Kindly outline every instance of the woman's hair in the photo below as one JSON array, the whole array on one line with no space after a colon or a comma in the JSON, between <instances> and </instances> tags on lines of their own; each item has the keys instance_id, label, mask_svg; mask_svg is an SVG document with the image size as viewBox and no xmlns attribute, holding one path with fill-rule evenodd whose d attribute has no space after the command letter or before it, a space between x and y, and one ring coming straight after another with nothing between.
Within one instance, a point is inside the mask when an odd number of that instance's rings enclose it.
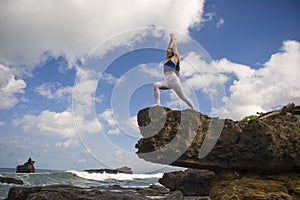
<instances>
[{"instance_id":1,"label":"woman's hair","mask_svg":"<svg viewBox=\"0 0 300 200\"><path fill-rule=\"evenodd\" d=\"M178 58L178 63L176 65L176 71L178 71L179 73L180 69L180 62Z\"/></svg>"},{"instance_id":2,"label":"woman's hair","mask_svg":"<svg viewBox=\"0 0 300 200\"><path fill-rule=\"evenodd\" d=\"M180 61L178 56L178 61L176 65L176 71L178 71L179 73L180 69ZM172 57L176 55L174 54L176 53L172 52Z\"/></svg>"},{"instance_id":3,"label":"woman's hair","mask_svg":"<svg viewBox=\"0 0 300 200\"><path fill-rule=\"evenodd\" d=\"M180 62L178 57L178 63L176 65L176 71L178 71L179 73L180 69ZM175 56L175 53L173 52L173 48L170 48L168 49L172 51L172 56L171 57Z\"/></svg>"}]
</instances>

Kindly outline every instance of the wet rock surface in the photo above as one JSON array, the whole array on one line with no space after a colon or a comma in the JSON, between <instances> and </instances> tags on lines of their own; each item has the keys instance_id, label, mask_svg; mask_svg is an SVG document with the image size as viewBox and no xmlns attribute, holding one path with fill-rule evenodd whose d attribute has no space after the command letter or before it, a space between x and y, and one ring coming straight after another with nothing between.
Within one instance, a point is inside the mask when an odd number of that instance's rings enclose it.
<instances>
[{"instance_id":1,"label":"wet rock surface","mask_svg":"<svg viewBox=\"0 0 300 200\"><path fill-rule=\"evenodd\" d=\"M23 183L23 181L21 180L9 177L0 177L0 183L15 184L17 184L22 185Z\"/></svg>"},{"instance_id":2,"label":"wet rock surface","mask_svg":"<svg viewBox=\"0 0 300 200\"><path fill-rule=\"evenodd\" d=\"M154 198L160 200L183 200L183 196L180 191L170 192L166 188L159 186L150 186L147 188L124 188L120 186L116 185L111 186L107 187L83 188L74 186L66 185L48 185L50 186L36 187L14 187L10 189L8 196L6 200L117 200L145 200Z\"/></svg>"}]
</instances>

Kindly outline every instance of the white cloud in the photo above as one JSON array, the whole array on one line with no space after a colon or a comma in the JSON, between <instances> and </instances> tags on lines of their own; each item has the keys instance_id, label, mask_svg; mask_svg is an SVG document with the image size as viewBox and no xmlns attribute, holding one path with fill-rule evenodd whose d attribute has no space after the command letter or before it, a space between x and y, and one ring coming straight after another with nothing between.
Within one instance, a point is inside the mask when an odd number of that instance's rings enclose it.
<instances>
[{"instance_id":1,"label":"white cloud","mask_svg":"<svg viewBox=\"0 0 300 200\"><path fill-rule=\"evenodd\" d=\"M130 132L130 135L137 136L139 137L139 131L137 123L137 116L131 116L131 117L127 119L123 119L123 121L119 122L116 121L113 115L113 111L110 107L103 112L98 115L98 118L101 124L106 124L108 128L107 134L111 134L111 135L115 134L119 134L123 132L122 131L125 133Z\"/></svg>"},{"instance_id":2,"label":"white cloud","mask_svg":"<svg viewBox=\"0 0 300 200\"><path fill-rule=\"evenodd\" d=\"M140 137L139 131L140 133L140 131L138 127L137 120L137 115L133 116L130 117L130 118L126 120L127 125L132 132L133 135L136 134L135 136Z\"/></svg>"},{"instance_id":3,"label":"white cloud","mask_svg":"<svg viewBox=\"0 0 300 200\"><path fill-rule=\"evenodd\" d=\"M69 86L62 87L60 83L44 83L34 89L35 91L36 92L42 96L43 96L49 99L58 99L62 100L66 99L70 99L73 89L73 87Z\"/></svg>"},{"instance_id":4,"label":"white cloud","mask_svg":"<svg viewBox=\"0 0 300 200\"><path fill-rule=\"evenodd\" d=\"M4 121L0 121L0 127L5 125L6 123Z\"/></svg>"},{"instance_id":5,"label":"white cloud","mask_svg":"<svg viewBox=\"0 0 300 200\"><path fill-rule=\"evenodd\" d=\"M43 110L39 115L26 115L19 119L15 119L14 122L17 125L21 125L25 133L30 133L37 134L47 136L54 136L52 137L59 136L65 138L74 138L78 137L77 134L74 122L74 119L71 111L56 112L47 110ZM97 120L93 120L89 121L81 117L76 117L76 125L84 128L86 134L91 133L95 133L100 132L102 128L100 124L98 124Z\"/></svg>"},{"instance_id":6,"label":"white cloud","mask_svg":"<svg viewBox=\"0 0 300 200\"><path fill-rule=\"evenodd\" d=\"M153 77L158 78L159 78L163 79L164 77L162 71L162 67L160 67L164 64L163 63L159 63L159 64L153 66L152 64L151 66L151 70L149 70L149 65L145 64L141 64L138 66L137 67L141 72Z\"/></svg>"},{"instance_id":7,"label":"white cloud","mask_svg":"<svg viewBox=\"0 0 300 200\"><path fill-rule=\"evenodd\" d=\"M19 1L6 1L1 3L0 44L0 61L9 65L19 66L20 65L34 65L39 63L46 59L47 55L65 55L68 61L72 62L85 55L98 43L105 40L115 34L132 29L152 26L163 27L183 33L187 33L189 27L200 22L204 0L194 1L177 0L176 2L169 0L164 1L158 0L149 1L143 0L128 0L120 1L116 0L106 1L100 1L94 0L86 1L74 0L60 1L51 1L21 0ZM124 38L118 41L113 41L115 46L125 43L128 38ZM113 46L107 46L108 49Z\"/></svg>"},{"instance_id":8,"label":"white cloud","mask_svg":"<svg viewBox=\"0 0 300 200\"><path fill-rule=\"evenodd\" d=\"M101 80L103 80L108 83L113 85L117 83L118 81L122 81L122 79L119 79L110 74L106 73L105 73L101 76Z\"/></svg>"},{"instance_id":9,"label":"white cloud","mask_svg":"<svg viewBox=\"0 0 300 200\"><path fill-rule=\"evenodd\" d=\"M10 68L0 64L0 109L8 109L14 107L20 100L20 99L19 95L24 93L24 89L26 88L26 84L24 80L20 79L17 79L15 75L13 70Z\"/></svg>"},{"instance_id":10,"label":"white cloud","mask_svg":"<svg viewBox=\"0 0 300 200\"><path fill-rule=\"evenodd\" d=\"M77 79L73 89L72 98L73 96L73 110L77 117L78 116L82 116L84 117L88 115L92 112L94 107L93 107L95 102L101 102L102 100L94 95L98 84L99 73L95 72L95 71L83 68L77 67L77 76L76 74Z\"/></svg>"},{"instance_id":11,"label":"white cloud","mask_svg":"<svg viewBox=\"0 0 300 200\"><path fill-rule=\"evenodd\" d=\"M212 12L208 12L203 14L202 22L207 22L212 20L216 15L216 13Z\"/></svg>"},{"instance_id":12,"label":"white cloud","mask_svg":"<svg viewBox=\"0 0 300 200\"><path fill-rule=\"evenodd\" d=\"M107 124L108 128L108 129L107 133L112 135L115 134L120 134L121 132L121 131L117 126L117 124L113 116L113 114L112 109L109 108L107 109L103 112L98 115L98 120L99 118L100 122Z\"/></svg>"},{"instance_id":13,"label":"white cloud","mask_svg":"<svg viewBox=\"0 0 300 200\"><path fill-rule=\"evenodd\" d=\"M107 109L103 112L98 115L98 117L101 121L105 121L109 126L115 126L116 124L116 122L114 118L113 119L113 114L112 109L109 108Z\"/></svg>"},{"instance_id":14,"label":"white cloud","mask_svg":"<svg viewBox=\"0 0 300 200\"><path fill-rule=\"evenodd\" d=\"M300 70L299 66L300 60L300 43L296 41L284 41L281 51L272 55L268 61L264 64L262 68L256 70L244 65L233 63L224 58L215 62L220 72L228 76L233 73L236 78L233 83L229 88L230 95L225 99L227 106L227 111L224 113L228 113L231 118L236 119L240 119L247 115L256 114L256 112L263 112L268 111L278 106L284 105L291 102L298 104L300 103ZM222 115L224 110L218 114Z\"/></svg>"},{"instance_id":15,"label":"white cloud","mask_svg":"<svg viewBox=\"0 0 300 200\"><path fill-rule=\"evenodd\" d=\"M115 128L113 129L109 129L107 133L107 134L112 135L116 135L121 133L121 130L119 128Z\"/></svg>"},{"instance_id":16,"label":"white cloud","mask_svg":"<svg viewBox=\"0 0 300 200\"><path fill-rule=\"evenodd\" d=\"M217 22L217 26L216 24L217 28L218 28L222 26L225 22L226 21L222 18L219 18Z\"/></svg>"},{"instance_id":17,"label":"white cloud","mask_svg":"<svg viewBox=\"0 0 300 200\"><path fill-rule=\"evenodd\" d=\"M76 147L80 146L80 142L76 139L70 139L65 142L63 143L57 143L56 142L55 147L59 149L63 149L72 147Z\"/></svg>"},{"instance_id":18,"label":"white cloud","mask_svg":"<svg viewBox=\"0 0 300 200\"><path fill-rule=\"evenodd\" d=\"M207 63L209 62L204 61L199 55L194 52L190 52L186 57L184 57L181 63L181 73L185 79L184 88L191 88L194 90L201 90L205 93L212 92L212 90L208 91L208 88L212 89L213 88L217 85L223 85L228 79L227 77L217 71L216 64L213 62ZM189 91L186 92L190 93Z\"/></svg>"}]
</instances>

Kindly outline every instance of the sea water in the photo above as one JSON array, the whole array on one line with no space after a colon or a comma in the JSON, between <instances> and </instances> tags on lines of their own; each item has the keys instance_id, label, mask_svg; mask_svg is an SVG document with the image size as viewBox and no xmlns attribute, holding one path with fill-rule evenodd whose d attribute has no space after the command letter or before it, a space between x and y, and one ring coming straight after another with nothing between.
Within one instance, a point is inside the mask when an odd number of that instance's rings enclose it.
<instances>
[{"instance_id":1,"label":"sea water","mask_svg":"<svg viewBox=\"0 0 300 200\"><path fill-rule=\"evenodd\" d=\"M120 173L116 174L102 173L90 173L83 171L68 170L64 171L52 170L46 170L36 169L36 173L15 173L15 169L11 168L0 168L0 176L5 177L9 177L22 180L25 183L22 185L8 184L4 183L0 183L0 199L3 199L7 197L9 189L12 187L23 186L43 186L56 184L60 184L77 186L85 188L101 186L118 185L125 187L147 187L153 184L159 184L158 179L162 177L164 173L148 174L128 174Z\"/></svg>"}]
</instances>

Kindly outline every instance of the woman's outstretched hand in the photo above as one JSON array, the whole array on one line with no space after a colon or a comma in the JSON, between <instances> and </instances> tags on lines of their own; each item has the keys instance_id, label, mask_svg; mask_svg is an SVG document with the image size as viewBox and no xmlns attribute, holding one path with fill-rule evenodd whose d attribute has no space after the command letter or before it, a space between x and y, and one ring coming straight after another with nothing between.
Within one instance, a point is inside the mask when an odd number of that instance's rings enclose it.
<instances>
[{"instance_id":1,"label":"woman's outstretched hand","mask_svg":"<svg viewBox=\"0 0 300 200\"><path fill-rule=\"evenodd\" d=\"M176 40L175 35L176 34L172 33L170 35L171 40Z\"/></svg>"}]
</instances>

